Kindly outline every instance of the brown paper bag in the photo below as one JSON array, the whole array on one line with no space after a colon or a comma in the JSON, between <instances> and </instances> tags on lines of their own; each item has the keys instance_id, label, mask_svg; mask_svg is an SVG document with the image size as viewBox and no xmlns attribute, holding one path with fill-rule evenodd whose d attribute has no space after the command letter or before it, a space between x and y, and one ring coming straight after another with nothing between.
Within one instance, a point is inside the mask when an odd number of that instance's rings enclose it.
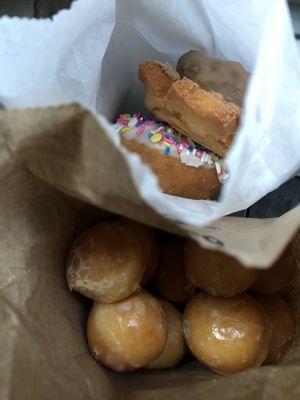
<instances>
[{"instance_id":1,"label":"brown paper bag","mask_svg":"<svg viewBox=\"0 0 300 400\"><path fill-rule=\"evenodd\" d=\"M299 224L299 207L278 219L264 220L233 218L224 218L209 227L194 231L186 226L178 226L157 214L140 198L125 161L121 158L90 113L75 105L66 107L32 110L0 112L0 266L0 322L0 398L4 400L31 399L200 399L298 399L300 394L300 360L299 335L278 366L266 366L228 377L217 376L194 360L172 369L163 371L143 371L122 375L109 372L94 361L86 349L85 327L90 301L69 292L65 282L65 257L69 244L87 226L110 216L111 211L175 233L191 235L226 250L230 248L250 263L263 259L262 265L268 264L274 255L273 247L282 247L296 231ZM291 295L298 316L299 282L295 282L295 287ZM300 263L300 235L294 239L295 250Z\"/></svg>"}]
</instances>

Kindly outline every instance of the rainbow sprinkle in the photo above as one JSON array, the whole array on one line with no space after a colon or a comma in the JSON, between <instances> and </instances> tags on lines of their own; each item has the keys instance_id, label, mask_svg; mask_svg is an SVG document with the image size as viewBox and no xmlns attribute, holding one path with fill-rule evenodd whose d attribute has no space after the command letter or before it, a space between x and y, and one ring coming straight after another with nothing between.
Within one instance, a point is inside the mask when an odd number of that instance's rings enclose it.
<instances>
[{"instance_id":1,"label":"rainbow sprinkle","mask_svg":"<svg viewBox=\"0 0 300 400\"><path fill-rule=\"evenodd\" d=\"M127 135L132 133L140 137L145 133L147 138L146 140L152 144L161 146L165 155L176 154L178 155L182 163L193 167L210 166L214 166L218 177L219 181L223 183L228 178L228 174L224 165L223 160L214 153L209 151L187 137L178 132L169 126L153 118L144 116L138 113L132 115L127 113L128 114L121 114L117 120L115 126L116 129L123 134Z\"/></svg>"}]
</instances>

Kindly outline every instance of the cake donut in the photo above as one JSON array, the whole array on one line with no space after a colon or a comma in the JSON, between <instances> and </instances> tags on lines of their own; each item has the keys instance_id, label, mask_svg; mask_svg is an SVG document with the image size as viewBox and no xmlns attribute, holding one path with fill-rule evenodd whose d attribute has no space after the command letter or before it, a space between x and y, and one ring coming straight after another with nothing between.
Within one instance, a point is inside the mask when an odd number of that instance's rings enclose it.
<instances>
[{"instance_id":1,"label":"cake donut","mask_svg":"<svg viewBox=\"0 0 300 400\"><path fill-rule=\"evenodd\" d=\"M170 126L155 119L137 114L121 114L117 120L115 127L116 131L120 134L122 144L130 151L139 155L144 163L148 165L157 177L162 191L171 195L195 199L216 199L220 190L222 184L228 176L222 159L215 154L205 149L201 146L187 137L179 133Z\"/></svg>"},{"instance_id":2,"label":"cake donut","mask_svg":"<svg viewBox=\"0 0 300 400\"><path fill-rule=\"evenodd\" d=\"M240 114L240 108L232 103L227 101L220 93L210 92L203 89L195 82L185 77L181 79L179 75L172 68L169 64L156 61L149 61L140 64L138 74L140 79L144 85L145 91L145 106L159 119L166 122L179 131L219 155L224 157L230 147L238 127Z\"/></svg>"}]
</instances>

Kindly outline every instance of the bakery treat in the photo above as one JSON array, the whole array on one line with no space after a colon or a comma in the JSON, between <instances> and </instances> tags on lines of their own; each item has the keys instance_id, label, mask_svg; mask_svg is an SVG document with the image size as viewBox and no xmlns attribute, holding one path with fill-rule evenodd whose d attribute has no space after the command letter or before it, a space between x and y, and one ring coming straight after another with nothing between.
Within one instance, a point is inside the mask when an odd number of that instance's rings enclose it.
<instances>
[{"instance_id":1,"label":"bakery treat","mask_svg":"<svg viewBox=\"0 0 300 400\"><path fill-rule=\"evenodd\" d=\"M166 101L165 99L167 95L168 91L173 83L180 80L180 75L172 68L170 64L159 61L150 61L139 64L138 74L139 78L144 85L145 89L145 104L147 108L151 111L155 109L164 109Z\"/></svg>"},{"instance_id":2,"label":"bakery treat","mask_svg":"<svg viewBox=\"0 0 300 400\"><path fill-rule=\"evenodd\" d=\"M264 311L257 301L246 294L242 294L231 298L224 298L211 296L205 293L199 293L192 298L187 305L184 314L184 332L187 343L190 349L196 358L217 373L224 375L240 372L247 369L261 365L268 353L269 333L269 325Z\"/></svg>"},{"instance_id":3,"label":"bakery treat","mask_svg":"<svg viewBox=\"0 0 300 400\"><path fill-rule=\"evenodd\" d=\"M124 219L117 219L109 221L102 222L92 227L79 236L72 246L67 259L67 280L70 290L74 290L96 301L106 303L110 303L118 301L127 297L139 288L145 269L146 261L139 237L138 230L131 225L131 228Z\"/></svg>"},{"instance_id":4,"label":"bakery treat","mask_svg":"<svg viewBox=\"0 0 300 400\"><path fill-rule=\"evenodd\" d=\"M131 228L137 236L141 244L144 253L145 265L145 270L141 282L142 287L146 286L149 281L154 275L158 266L160 258L161 250L160 244L158 239L153 228L125 218L122 218L122 220L130 230Z\"/></svg>"},{"instance_id":5,"label":"bakery treat","mask_svg":"<svg viewBox=\"0 0 300 400\"><path fill-rule=\"evenodd\" d=\"M249 73L243 68L241 64L237 62L214 58L205 56L198 52L193 50L190 50L179 58L176 69L181 77L186 77L197 83L204 90L217 92L222 94L225 99L242 107L245 93L247 88Z\"/></svg>"},{"instance_id":6,"label":"bakery treat","mask_svg":"<svg viewBox=\"0 0 300 400\"><path fill-rule=\"evenodd\" d=\"M176 79L175 70L172 74L172 67L166 64L156 61L148 61L139 65L139 77L144 85L145 89L145 106L160 120L165 121L181 133L187 136L203 146L213 151L217 154L223 157L228 150L231 144L238 127L240 112L239 108L235 105L226 101L221 94L209 92L200 88L198 84L187 78L180 79Z\"/></svg>"},{"instance_id":7,"label":"bakery treat","mask_svg":"<svg viewBox=\"0 0 300 400\"><path fill-rule=\"evenodd\" d=\"M280 359L287 345L293 337L295 333L295 319L292 310L286 303L286 302L277 295L269 295L257 294L255 297L258 302L262 305L266 312L270 325L270 334L269 351L265 363L274 363Z\"/></svg>"},{"instance_id":8,"label":"bakery treat","mask_svg":"<svg viewBox=\"0 0 300 400\"><path fill-rule=\"evenodd\" d=\"M222 252L203 248L199 244L194 241L188 239L184 253L184 265L187 278L191 281L193 285L214 296L232 297L243 292L251 286L259 274L259 269L252 269L243 267L236 259Z\"/></svg>"},{"instance_id":9,"label":"bakery treat","mask_svg":"<svg viewBox=\"0 0 300 400\"><path fill-rule=\"evenodd\" d=\"M159 357L150 363L146 368L150 369L169 368L174 366L180 362L184 355L185 349L185 341L183 331L182 321L182 317L179 311L170 303L162 299L159 299L159 303L160 303L166 315L167 321L167 341L163 350Z\"/></svg>"},{"instance_id":10,"label":"bakery treat","mask_svg":"<svg viewBox=\"0 0 300 400\"><path fill-rule=\"evenodd\" d=\"M161 262L154 280L154 285L161 295L170 301L177 303L186 303L195 291L195 289L189 280L186 278L184 269L183 260L184 247L186 240L178 237L170 237L164 244L162 252Z\"/></svg>"},{"instance_id":11,"label":"bakery treat","mask_svg":"<svg viewBox=\"0 0 300 400\"><path fill-rule=\"evenodd\" d=\"M144 290L142 291L116 303L108 304L94 303L89 315L87 326L87 336L89 349L93 356L105 366L115 371L126 372L147 366L152 361L158 357L163 350L167 339L167 328L166 317L157 299Z\"/></svg>"},{"instance_id":12,"label":"bakery treat","mask_svg":"<svg viewBox=\"0 0 300 400\"><path fill-rule=\"evenodd\" d=\"M139 224L140 228L139 232L140 232L139 238L145 255L145 271L142 278L141 283L142 287L148 284L148 283L153 277L158 267L161 253L161 250L158 239L155 234L154 230L148 227Z\"/></svg>"},{"instance_id":13,"label":"bakery treat","mask_svg":"<svg viewBox=\"0 0 300 400\"><path fill-rule=\"evenodd\" d=\"M130 151L136 153L141 157L142 161L148 165L157 177L161 188L165 193L177 196L195 199L215 199L219 192L222 183L228 176L222 161L219 157L212 153L207 151L191 140L179 134L173 129L167 125L148 117L144 117L139 114L121 114L114 126L121 136L121 143Z\"/></svg>"},{"instance_id":14,"label":"bakery treat","mask_svg":"<svg viewBox=\"0 0 300 400\"><path fill-rule=\"evenodd\" d=\"M266 294L273 294L273 293L286 291L295 277L296 273L296 261L294 256L292 250L291 246L288 246L279 258L273 265L272 267L266 270L261 271L251 288L254 292Z\"/></svg>"}]
</instances>

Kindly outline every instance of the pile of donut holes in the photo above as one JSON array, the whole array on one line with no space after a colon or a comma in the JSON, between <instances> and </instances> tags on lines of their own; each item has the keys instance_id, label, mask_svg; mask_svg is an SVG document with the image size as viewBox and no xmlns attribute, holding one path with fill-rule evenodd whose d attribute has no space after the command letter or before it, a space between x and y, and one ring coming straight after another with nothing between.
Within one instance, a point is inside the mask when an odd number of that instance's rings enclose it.
<instances>
[{"instance_id":1,"label":"pile of donut holes","mask_svg":"<svg viewBox=\"0 0 300 400\"><path fill-rule=\"evenodd\" d=\"M183 359L187 351L212 370L223 375L235 373L266 363L273 363L278 361L294 334L295 326L293 311L281 295L288 290L296 272L296 265L291 248L287 247L281 256L271 268L264 270L245 268L235 259L224 253L202 248L194 241L158 232L147 226L119 217L93 226L81 234L72 245L68 253L66 274L69 288L93 300L87 323L87 338L89 350L95 359L112 371L127 372L142 368L153 369L173 367Z\"/></svg>"}]
</instances>

